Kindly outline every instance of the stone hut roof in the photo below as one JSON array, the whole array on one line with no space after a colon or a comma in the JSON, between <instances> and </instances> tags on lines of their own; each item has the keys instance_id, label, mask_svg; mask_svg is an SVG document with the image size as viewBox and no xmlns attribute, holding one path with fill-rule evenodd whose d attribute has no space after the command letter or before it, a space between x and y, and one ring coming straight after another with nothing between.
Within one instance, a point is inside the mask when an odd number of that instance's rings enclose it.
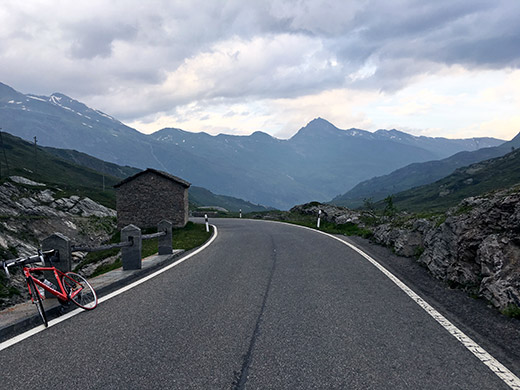
<instances>
[{"instance_id":1,"label":"stone hut roof","mask_svg":"<svg viewBox=\"0 0 520 390\"><path fill-rule=\"evenodd\" d=\"M123 180L115 185L114 184L114 188L117 188L133 180L137 177L144 174L149 173L154 173L165 178L177 183L180 184L186 188L188 188L192 185L190 183L182 179L163 171L158 170L150 168L147 168L147 169L127 178Z\"/></svg>"}]
</instances>

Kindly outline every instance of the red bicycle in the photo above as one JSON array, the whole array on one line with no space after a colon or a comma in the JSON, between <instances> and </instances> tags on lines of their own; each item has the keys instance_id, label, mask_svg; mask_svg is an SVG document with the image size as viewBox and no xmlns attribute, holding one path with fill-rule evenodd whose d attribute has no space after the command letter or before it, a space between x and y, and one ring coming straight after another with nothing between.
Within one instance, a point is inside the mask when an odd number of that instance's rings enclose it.
<instances>
[{"instance_id":1,"label":"red bicycle","mask_svg":"<svg viewBox=\"0 0 520 390\"><path fill-rule=\"evenodd\" d=\"M97 305L98 301L97 296L95 291L86 279L80 275L73 272L63 272L52 266L52 262L58 259L58 251L52 250L43 252L38 250L38 255L22 258L3 261L2 266L8 278L10 277L8 268L12 266L20 266L26 279L28 290L32 303L36 305L39 314L45 326L49 326L43 304L45 297L44 291L48 291L51 294L57 297L60 303L64 304L71 301L78 306L86 310L93 310ZM54 273L53 274L59 286L56 286L51 282L44 278L41 280L40 274L45 271ZM51 266L37 266L33 267L28 265L39 262L44 264L47 259Z\"/></svg>"}]
</instances>

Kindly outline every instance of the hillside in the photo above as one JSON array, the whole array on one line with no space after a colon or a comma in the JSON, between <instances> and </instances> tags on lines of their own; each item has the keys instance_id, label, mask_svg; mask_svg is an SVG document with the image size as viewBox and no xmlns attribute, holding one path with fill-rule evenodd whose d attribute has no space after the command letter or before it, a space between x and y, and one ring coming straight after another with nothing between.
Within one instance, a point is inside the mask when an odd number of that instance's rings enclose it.
<instances>
[{"instance_id":1,"label":"hillside","mask_svg":"<svg viewBox=\"0 0 520 390\"><path fill-rule=\"evenodd\" d=\"M119 179L124 179L141 171L136 168L109 163L83 153L73 150L61 149L46 147L43 149L58 157L82 166L99 172L103 172L107 175L111 175ZM258 211L264 211L268 209L260 205L256 205L241 199L223 195L217 195L202 187L194 186L189 187L189 196L190 208L194 208L204 206L213 206L222 207L230 211L235 212L242 210L245 212Z\"/></svg>"},{"instance_id":2,"label":"hillside","mask_svg":"<svg viewBox=\"0 0 520 390\"><path fill-rule=\"evenodd\" d=\"M433 183L408 190L394 195L393 200L394 204L399 210L418 211L443 211L450 207L454 206L464 198L480 195L491 191L510 188L520 183L520 149L516 149L506 155L460 168L450 175Z\"/></svg>"},{"instance_id":3,"label":"hillside","mask_svg":"<svg viewBox=\"0 0 520 390\"><path fill-rule=\"evenodd\" d=\"M35 153L35 145L4 132L0 132L3 146L0 142L0 178L3 182L10 176L22 176L36 182L42 182L59 189L62 196L70 195L85 196L115 210L115 193L113 186L123 179L140 171L136 168L109 163L77 151L38 146ZM192 207L201 206L216 206L223 207L231 211L245 210L250 211L263 211L267 208L240 199L214 194L204 188L192 186L189 191L190 202Z\"/></svg>"},{"instance_id":4,"label":"hillside","mask_svg":"<svg viewBox=\"0 0 520 390\"><path fill-rule=\"evenodd\" d=\"M331 203L352 208L362 207L364 199L372 199L372 201L378 201L385 198L390 195L416 187L432 183L445 177L452 173L457 169L471 164L501 156L511 151L511 149L520 147L520 133L512 140L496 147L485 148L469 152L460 152L450 157L440 160L421 163L414 163L399 169L387 175L377 177L361 182L348 192L333 199Z\"/></svg>"},{"instance_id":5,"label":"hillside","mask_svg":"<svg viewBox=\"0 0 520 390\"><path fill-rule=\"evenodd\" d=\"M73 163L93 170L102 173L122 179L135 174L142 170L128 166L122 166L93 157L85 153L82 153L75 150L54 148L50 147L43 147L44 150L55 156Z\"/></svg>"},{"instance_id":6,"label":"hillside","mask_svg":"<svg viewBox=\"0 0 520 390\"><path fill-rule=\"evenodd\" d=\"M115 196L112 186L120 181L120 178L110 175L105 175L95 170L70 162L51 153L43 147L36 147L32 144L19 138L2 131L1 135L0 152L0 179L3 183L9 176L21 176L33 181L47 184L56 190L60 196L76 195L89 198L115 210ZM103 189L103 182L106 188Z\"/></svg>"},{"instance_id":7,"label":"hillside","mask_svg":"<svg viewBox=\"0 0 520 390\"><path fill-rule=\"evenodd\" d=\"M361 181L388 173L414 162L433 160L445 157L454 152L501 144L501 140L489 139L452 140L413 136L394 130L381 130L374 133L356 129L343 130L320 118L314 120L301 129L289 140L280 140L261 132L254 133L249 136L211 135L203 133L193 133L175 129L164 129L150 135L143 134L125 125L116 119L57 92L48 97L20 93L0 82L0 121L4 130L30 141L36 136L39 145L76 150L115 164L143 169L148 167L163 170L184 178L194 185L206 188L213 192L247 200L253 203L283 208L311 200L327 200L350 189Z\"/></svg>"},{"instance_id":8,"label":"hillside","mask_svg":"<svg viewBox=\"0 0 520 390\"><path fill-rule=\"evenodd\" d=\"M261 205L256 205L242 199L228 196L215 194L205 188L194 186L189 187L189 195L190 207L196 208L197 207L220 207L232 212L238 212L241 210L245 213L251 212L266 211L269 209Z\"/></svg>"}]
</instances>

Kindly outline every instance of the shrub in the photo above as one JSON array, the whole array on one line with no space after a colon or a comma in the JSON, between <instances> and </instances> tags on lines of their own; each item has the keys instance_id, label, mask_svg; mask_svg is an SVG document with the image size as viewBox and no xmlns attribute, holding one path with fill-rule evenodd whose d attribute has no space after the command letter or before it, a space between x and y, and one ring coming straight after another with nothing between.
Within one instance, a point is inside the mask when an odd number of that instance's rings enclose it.
<instances>
[{"instance_id":1,"label":"shrub","mask_svg":"<svg viewBox=\"0 0 520 390\"><path fill-rule=\"evenodd\" d=\"M500 312L505 315L512 318L520 319L520 307L514 304L510 304L504 309Z\"/></svg>"}]
</instances>

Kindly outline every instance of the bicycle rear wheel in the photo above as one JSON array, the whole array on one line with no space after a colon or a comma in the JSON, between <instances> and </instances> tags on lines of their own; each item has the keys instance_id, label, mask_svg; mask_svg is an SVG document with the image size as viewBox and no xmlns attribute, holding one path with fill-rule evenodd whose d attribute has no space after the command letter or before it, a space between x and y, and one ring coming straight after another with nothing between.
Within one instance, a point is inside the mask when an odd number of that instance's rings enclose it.
<instances>
[{"instance_id":1,"label":"bicycle rear wheel","mask_svg":"<svg viewBox=\"0 0 520 390\"><path fill-rule=\"evenodd\" d=\"M66 272L62 279L62 283L70 299L78 306L86 310L92 310L97 306L98 300L95 291L85 278L80 275L73 272Z\"/></svg>"},{"instance_id":2,"label":"bicycle rear wheel","mask_svg":"<svg viewBox=\"0 0 520 390\"><path fill-rule=\"evenodd\" d=\"M42 300L36 286L34 282L31 278L28 278L27 282L29 289L32 302L36 305L39 314L42 321L46 328L48 325L48 323Z\"/></svg>"}]
</instances>

